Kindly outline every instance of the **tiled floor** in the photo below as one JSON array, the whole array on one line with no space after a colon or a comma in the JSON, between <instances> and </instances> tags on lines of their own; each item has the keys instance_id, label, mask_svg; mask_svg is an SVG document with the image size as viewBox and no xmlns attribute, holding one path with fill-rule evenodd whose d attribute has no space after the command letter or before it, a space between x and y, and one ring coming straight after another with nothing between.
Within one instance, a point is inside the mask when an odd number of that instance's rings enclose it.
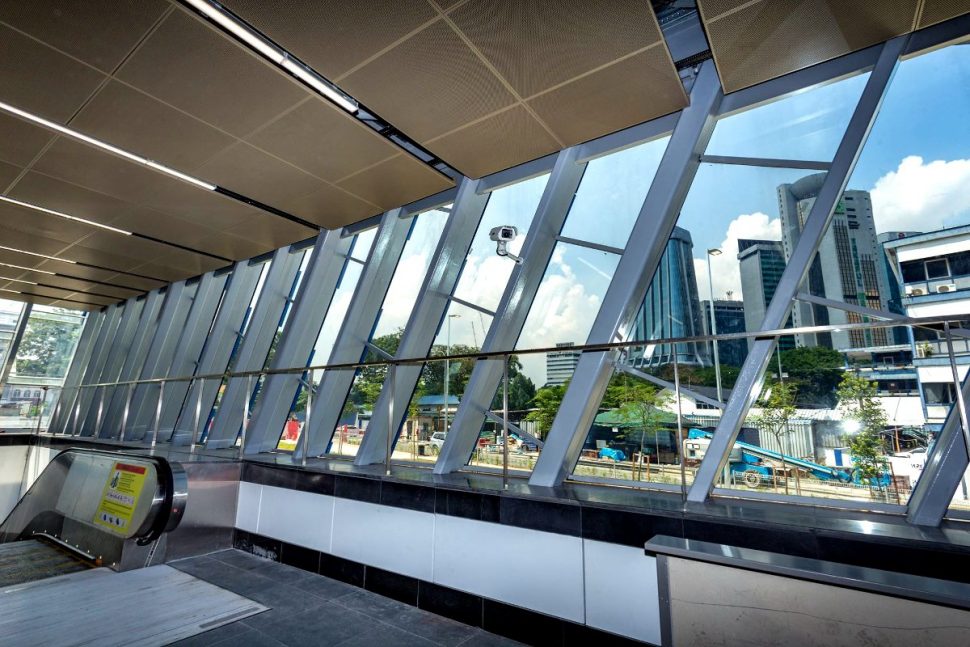
<instances>
[{"instance_id":1,"label":"tiled floor","mask_svg":"<svg viewBox=\"0 0 970 647\"><path fill-rule=\"evenodd\" d=\"M376 645L382 647L512 647L518 643L331 579L234 550L227 550L206 556L171 562L171 566L271 607L268 611L176 643L181 646L216 645L242 647L280 646L305 647L313 645L351 647Z\"/></svg>"}]
</instances>

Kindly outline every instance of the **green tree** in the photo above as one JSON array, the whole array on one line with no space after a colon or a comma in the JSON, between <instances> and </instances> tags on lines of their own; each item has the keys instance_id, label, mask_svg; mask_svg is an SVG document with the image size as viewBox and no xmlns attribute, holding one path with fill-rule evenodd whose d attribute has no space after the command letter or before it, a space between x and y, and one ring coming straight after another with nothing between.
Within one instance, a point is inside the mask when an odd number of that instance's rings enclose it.
<instances>
[{"instance_id":1,"label":"green tree","mask_svg":"<svg viewBox=\"0 0 970 647\"><path fill-rule=\"evenodd\" d=\"M789 450L783 441L784 437L790 434L790 420L795 414L795 388L791 383L774 382L760 401L761 415L753 417L752 421L760 429L766 431L774 436L783 455L787 454ZM787 473L787 466L783 457L782 462L783 472ZM786 478L785 485L786 493L788 488Z\"/></svg>"},{"instance_id":2,"label":"green tree","mask_svg":"<svg viewBox=\"0 0 970 647\"><path fill-rule=\"evenodd\" d=\"M551 428L556 415L562 402L568 384L552 386L545 386L537 390L532 402L535 409L528 414L525 419L536 422L537 437L545 438Z\"/></svg>"},{"instance_id":3,"label":"green tree","mask_svg":"<svg viewBox=\"0 0 970 647\"><path fill-rule=\"evenodd\" d=\"M17 375L37 377L61 377L66 374L80 329L77 324L34 315L30 318L18 349L15 366Z\"/></svg>"},{"instance_id":4,"label":"green tree","mask_svg":"<svg viewBox=\"0 0 970 647\"><path fill-rule=\"evenodd\" d=\"M663 409L672 399L670 393L638 380L625 380L614 386L614 394L620 401L618 412L623 420L628 420L636 424L623 427L617 437L639 445L639 455L643 455L648 434L652 435L655 445L655 455L659 461L659 439L660 423L667 415ZM639 480L639 475L635 473L635 479Z\"/></svg>"},{"instance_id":5,"label":"green tree","mask_svg":"<svg viewBox=\"0 0 970 647\"><path fill-rule=\"evenodd\" d=\"M800 347L781 352L782 370L788 374L788 382L795 386L795 404L803 406L814 406L833 407L836 402L836 391L844 373L844 364L842 356L838 351L820 346L813 347Z\"/></svg>"},{"instance_id":6,"label":"green tree","mask_svg":"<svg viewBox=\"0 0 970 647\"><path fill-rule=\"evenodd\" d=\"M851 452L860 479L871 485L877 482L886 471L888 464L882 438L882 434L887 424L887 417L885 412L876 400L876 384L856 374L846 373L838 386L837 394L839 403L838 407L843 415L843 420L854 424L859 430L846 436L846 440Z\"/></svg>"}]
</instances>

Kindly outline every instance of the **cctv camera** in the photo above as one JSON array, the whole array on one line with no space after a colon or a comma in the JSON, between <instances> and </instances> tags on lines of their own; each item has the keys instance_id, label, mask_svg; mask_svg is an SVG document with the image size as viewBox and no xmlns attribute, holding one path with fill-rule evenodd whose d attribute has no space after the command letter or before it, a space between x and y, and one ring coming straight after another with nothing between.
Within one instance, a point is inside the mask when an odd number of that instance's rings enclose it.
<instances>
[{"instance_id":1,"label":"cctv camera","mask_svg":"<svg viewBox=\"0 0 970 647\"><path fill-rule=\"evenodd\" d=\"M500 256L507 257L518 263L522 262L521 258L510 253L507 247L510 242L514 241L517 236L518 232L517 228L513 226L499 226L491 229L489 233L489 238L497 244L496 254Z\"/></svg>"},{"instance_id":2,"label":"cctv camera","mask_svg":"<svg viewBox=\"0 0 970 647\"><path fill-rule=\"evenodd\" d=\"M507 243L513 241L517 236L517 228L513 226L499 226L491 229L489 233L490 239L495 242L503 242Z\"/></svg>"}]
</instances>

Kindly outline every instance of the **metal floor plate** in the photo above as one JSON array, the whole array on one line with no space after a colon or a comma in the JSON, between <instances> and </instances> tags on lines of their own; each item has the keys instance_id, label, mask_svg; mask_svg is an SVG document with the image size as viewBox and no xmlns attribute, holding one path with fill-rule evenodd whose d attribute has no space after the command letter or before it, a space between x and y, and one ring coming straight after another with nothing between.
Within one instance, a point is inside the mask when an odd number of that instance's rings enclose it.
<instances>
[{"instance_id":1,"label":"metal floor plate","mask_svg":"<svg viewBox=\"0 0 970 647\"><path fill-rule=\"evenodd\" d=\"M167 566L154 567L118 573L102 568L82 571L0 589L0 633L4 643L21 647L49 645L133 645L145 646L164 645L264 611L267 607Z\"/></svg>"}]
</instances>

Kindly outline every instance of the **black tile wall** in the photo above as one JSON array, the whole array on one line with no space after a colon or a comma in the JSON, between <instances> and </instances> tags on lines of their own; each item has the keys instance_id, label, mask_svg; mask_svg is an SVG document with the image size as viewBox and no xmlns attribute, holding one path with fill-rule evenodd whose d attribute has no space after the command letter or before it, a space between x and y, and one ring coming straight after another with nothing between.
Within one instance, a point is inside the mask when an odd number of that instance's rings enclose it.
<instances>
[{"instance_id":1,"label":"black tile wall","mask_svg":"<svg viewBox=\"0 0 970 647\"><path fill-rule=\"evenodd\" d=\"M380 487L380 504L431 513L435 511L436 490L425 486L387 481L383 481Z\"/></svg>"},{"instance_id":2,"label":"black tile wall","mask_svg":"<svg viewBox=\"0 0 970 647\"><path fill-rule=\"evenodd\" d=\"M582 532L581 509L578 504L564 504L511 497L502 497L500 501L500 514L499 523L530 529L580 537Z\"/></svg>"},{"instance_id":3,"label":"black tile wall","mask_svg":"<svg viewBox=\"0 0 970 647\"><path fill-rule=\"evenodd\" d=\"M491 600L484 599L483 624L482 628L489 632L504 636L530 645L543 646L562 646L564 639L563 622L555 618L535 613L526 609Z\"/></svg>"},{"instance_id":4,"label":"black tile wall","mask_svg":"<svg viewBox=\"0 0 970 647\"><path fill-rule=\"evenodd\" d=\"M650 538L656 535L684 536L683 519L673 516L665 516L590 506L582 506L582 536L588 539L642 548L646 541L644 537Z\"/></svg>"},{"instance_id":5,"label":"black tile wall","mask_svg":"<svg viewBox=\"0 0 970 647\"><path fill-rule=\"evenodd\" d=\"M418 605L419 580L414 578L372 567L366 567L364 588L380 595L414 606Z\"/></svg>"},{"instance_id":6,"label":"black tile wall","mask_svg":"<svg viewBox=\"0 0 970 647\"><path fill-rule=\"evenodd\" d=\"M279 561L284 564L315 573L319 573L320 552L315 550L284 542L282 542L280 557Z\"/></svg>"},{"instance_id":7,"label":"black tile wall","mask_svg":"<svg viewBox=\"0 0 970 647\"><path fill-rule=\"evenodd\" d=\"M380 502L382 481L378 479L338 475L335 479L334 495L341 498L357 500L376 504Z\"/></svg>"},{"instance_id":8,"label":"black tile wall","mask_svg":"<svg viewBox=\"0 0 970 647\"><path fill-rule=\"evenodd\" d=\"M482 598L471 594L455 590L425 581L421 581L419 588L418 606L422 609L473 626L482 626L483 605Z\"/></svg>"},{"instance_id":9,"label":"black tile wall","mask_svg":"<svg viewBox=\"0 0 970 647\"><path fill-rule=\"evenodd\" d=\"M320 552L320 557L318 573L325 576L359 587L363 587L365 580L365 568L363 564L325 553Z\"/></svg>"}]
</instances>

